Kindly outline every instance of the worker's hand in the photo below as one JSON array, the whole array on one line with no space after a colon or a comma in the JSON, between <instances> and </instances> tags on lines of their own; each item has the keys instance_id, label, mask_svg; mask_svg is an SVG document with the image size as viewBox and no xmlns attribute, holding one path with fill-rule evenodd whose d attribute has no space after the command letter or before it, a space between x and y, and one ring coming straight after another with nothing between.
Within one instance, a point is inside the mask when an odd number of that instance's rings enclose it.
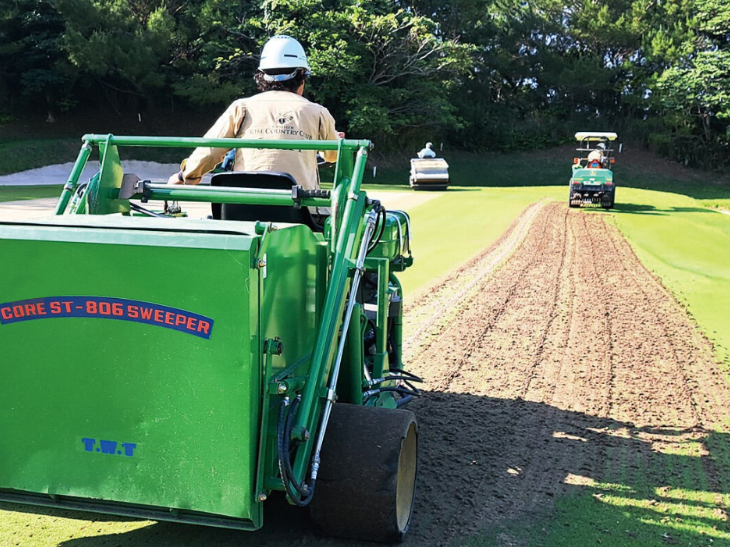
<instances>
[{"instance_id":1,"label":"worker's hand","mask_svg":"<svg viewBox=\"0 0 730 547\"><path fill-rule=\"evenodd\" d=\"M337 132L337 134L338 138L343 139L345 138L345 133L343 132Z\"/></svg>"},{"instance_id":2,"label":"worker's hand","mask_svg":"<svg viewBox=\"0 0 730 547\"><path fill-rule=\"evenodd\" d=\"M177 185L184 184L184 179L182 179L182 171L176 173L169 177L167 184L173 185Z\"/></svg>"}]
</instances>

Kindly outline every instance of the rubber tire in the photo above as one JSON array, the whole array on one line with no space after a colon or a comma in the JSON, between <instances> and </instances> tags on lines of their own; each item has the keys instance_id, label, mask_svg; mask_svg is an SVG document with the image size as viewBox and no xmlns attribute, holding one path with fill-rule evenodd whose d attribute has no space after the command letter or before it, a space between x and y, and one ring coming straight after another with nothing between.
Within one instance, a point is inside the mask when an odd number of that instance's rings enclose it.
<instances>
[{"instance_id":1,"label":"rubber tire","mask_svg":"<svg viewBox=\"0 0 730 547\"><path fill-rule=\"evenodd\" d=\"M339 403L334 405L327 430L321 456L321 465L309 514L326 535L380 542L398 542L403 540L409 528L415 498L418 449L418 431L415 415L407 410L379 408Z\"/></svg>"}]
</instances>

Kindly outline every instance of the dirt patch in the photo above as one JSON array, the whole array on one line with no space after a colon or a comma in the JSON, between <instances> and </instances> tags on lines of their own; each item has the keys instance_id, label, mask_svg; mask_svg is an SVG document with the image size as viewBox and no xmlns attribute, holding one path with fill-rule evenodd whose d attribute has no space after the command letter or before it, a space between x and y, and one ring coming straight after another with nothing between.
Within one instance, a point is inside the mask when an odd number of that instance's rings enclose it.
<instances>
[{"instance_id":1,"label":"dirt patch","mask_svg":"<svg viewBox=\"0 0 730 547\"><path fill-rule=\"evenodd\" d=\"M707 432L722 428L730 398L730 391L719 373L708 344L664 287L642 266L621 234L600 214L588 214L553 203L525 213L502 240L440 286L411 305L407 317L421 314L427 328L411 323L406 346L413 371L427 379L429 392L412 405L422 427L422 466L417 514L411 541L415 544L441 544L507 519L526 523L548 508L555 496L595 480L609 480L618 467L612 459L617 452L634 459L650 459L666 445L702 440ZM510 238L520 242L500 268L490 258L503 253Z\"/></svg>"}]
</instances>

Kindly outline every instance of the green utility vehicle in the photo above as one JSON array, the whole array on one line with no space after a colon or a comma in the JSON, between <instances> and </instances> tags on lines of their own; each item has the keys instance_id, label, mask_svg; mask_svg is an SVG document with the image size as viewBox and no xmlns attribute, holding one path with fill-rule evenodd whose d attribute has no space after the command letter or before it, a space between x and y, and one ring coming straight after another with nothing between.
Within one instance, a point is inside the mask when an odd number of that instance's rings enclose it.
<instances>
[{"instance_id":1,"label":"green utility vehicle","mask_svg":"<svg viewBox=\"0 0 730 547\"><path fill-rule=\"evenodd\" d=\"M614 207L616 191L612 168L614 161L612 143L617 139L616 133L608 132L577 132L575 137L579 144L577 150L580 154L574 158L572 169L572 176L569 182L569 207L578 207L582 205L598 205L607 209Z\"/></svg>"},{"instance_id":2,"label":"green utility vehicle","mask_svg":"<svg viewBox=\"0 0 730 547\"><path fill-rule=\"evenodd\" d=\"M402 364L402 289L395 274L412 265L409 216L401 211L387 211L360 188L371 142L364 140L316 141L130 137L87 135L52 218L29 221L0 221L0 401L0 501L250 530L261 528L267 498L279 491L294 505L309 506L314 521L328 534L379 541L402 540L411 521L417 471L418 433L415 415L401 407L418 393L417 379ZM172 186L125 174L118 149L131 146L338 150L332 190L304 191L289 175L280 173L226 173L214 176L211 186ZM80 174L94 148L99 150L100 170L87 184L79 184ZM185 202L210 202L210 218L195 219L185 215ZM312 218L310 207L327 207L332 211L322 227Z\"/></svg>"}]
</instances>

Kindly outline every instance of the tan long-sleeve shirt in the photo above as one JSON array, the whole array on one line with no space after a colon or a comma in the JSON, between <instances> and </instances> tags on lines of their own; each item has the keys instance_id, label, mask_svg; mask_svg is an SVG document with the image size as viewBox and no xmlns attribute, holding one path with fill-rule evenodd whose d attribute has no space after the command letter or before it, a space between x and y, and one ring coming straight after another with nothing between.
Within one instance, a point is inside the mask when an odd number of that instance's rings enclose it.
<instances>
[{"instance_id":1,"label":"tan long-sleeve shirt","mask_svg":"<svg viewBox=\"0 0 730 547\"><path fill-rule=\"evenodd\" d=\"M270 91L234 101L204 136L208 138L279 139L338 140L334 119L326 108L290 91ZM319 175L315 151L257 149L237 148L234 165L234 171L273 171L289 173L305 189L319 189ZM202 147L197 149L181 164L185 184L198 184L202 176L214 169L227 153L227 149ZM337 151L324 151L326 161L333 162L337 159Z\"/></svg>"}]
</instances>

